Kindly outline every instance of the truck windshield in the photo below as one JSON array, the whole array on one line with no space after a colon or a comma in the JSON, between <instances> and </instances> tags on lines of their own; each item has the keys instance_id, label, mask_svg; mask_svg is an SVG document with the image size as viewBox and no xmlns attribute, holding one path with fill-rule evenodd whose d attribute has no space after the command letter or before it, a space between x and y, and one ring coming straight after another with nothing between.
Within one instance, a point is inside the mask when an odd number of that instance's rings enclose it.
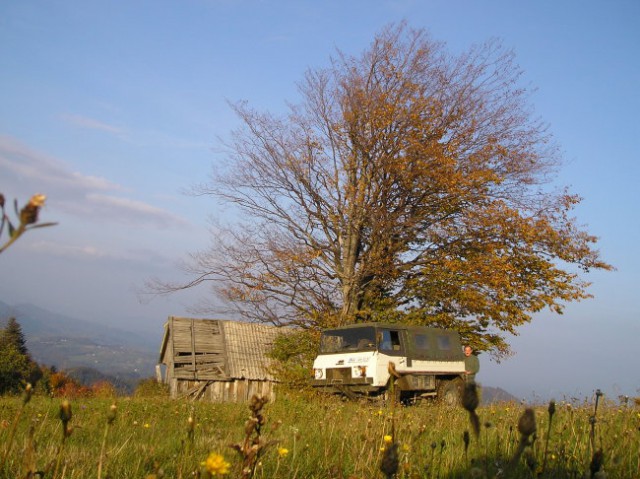
<instances>
[{"instance_id":1,"label":"truck windshield","mask_svg":"<svg viewBox=\"0 0 640 479\"><path fill-rule=\"evenodd\" d=\"M354 328L334 330L327 330L322 333L320 345L320 353L334 353L350 351L372 351L376 349L375 332L375 328L371 327L364 327L360 328Z\"/></svg>"}]
</instances>

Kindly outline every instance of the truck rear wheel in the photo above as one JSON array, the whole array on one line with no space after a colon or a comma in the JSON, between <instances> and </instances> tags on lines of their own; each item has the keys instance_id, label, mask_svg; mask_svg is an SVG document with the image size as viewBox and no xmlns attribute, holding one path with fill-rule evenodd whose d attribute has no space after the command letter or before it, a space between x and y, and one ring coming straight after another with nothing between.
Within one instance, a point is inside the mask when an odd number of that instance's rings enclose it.
<instances>
[{"instance_id":1,"label":"truck rear wheel","mask_svg":"<svg viewBox=\"0 0 640 479\"><path fill-rule=\"evenodd\" d=\"M449 406L456 406L460 404L461 393L462 389L462 379L458 377L450 380L440 380L437 389L437 399L438 403Z\"/></svg>"}]
</instances>

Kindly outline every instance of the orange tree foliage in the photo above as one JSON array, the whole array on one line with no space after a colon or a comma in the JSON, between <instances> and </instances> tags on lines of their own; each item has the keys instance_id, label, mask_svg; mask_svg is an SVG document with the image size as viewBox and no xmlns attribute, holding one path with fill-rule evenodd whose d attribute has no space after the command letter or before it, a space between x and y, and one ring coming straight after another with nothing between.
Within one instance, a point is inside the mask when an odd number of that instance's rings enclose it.
<instances>
[{"instance_id":1,"label":"orange tree foliage","mask_svg":"<svg viewBox=\"0 0 640 479\"><path fill-rule=\"evenodd\" d=\"M561 161L543 123L531 116L527 91L519 86L520 72L511 53L492 41L454 57L422 30L415 31L403 24L385 28L359 57L338 53L328 68L308 71L299 87L301 101L284 117L258 112L242 103L233 106L243 126L232 135L229 168L217 172L210 183L198 188L199 194L209 194L232 206L235 218L218 226L211 249L194 254L187 270L193 277L187 284L155 284L159 291L171 291L211 280L215 291L233 310L253 320L318 328L372 320L438 325L456 329L477 348L501 355L509 352L505 336L545 307L560 313L565 302L588 298L587 283L577 275L592 268L610 269L594 248L596 239L578 226L569 213L581 199L565 190L553 190L548 184Z\"/></svg>"}]
</instances>

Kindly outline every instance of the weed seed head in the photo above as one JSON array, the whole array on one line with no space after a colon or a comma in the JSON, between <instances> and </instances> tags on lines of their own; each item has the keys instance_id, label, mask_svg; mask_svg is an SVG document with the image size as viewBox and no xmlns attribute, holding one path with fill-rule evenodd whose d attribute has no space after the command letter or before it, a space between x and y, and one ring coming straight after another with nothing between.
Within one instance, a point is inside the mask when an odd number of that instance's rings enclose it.
<instances>
[{"instance_id":1,"label":"weed seed head","mask_svg":"<svg viewBox=\"0 0 640 479\"><path fill-rule=\"evenodd\" d=\"M20 213L20 219L21 223L25 225L37 223L39 210L44 204L46 199L46 196L42 194L35 194L30 200L22 209Z\"/></svg>"},{"instance_id":2,"label":"weed seed head","mask_svg":"<svg viewBox=\"0 0 640 479\"><path fill-rule=\"evenodd\" d=\"M68 400L64 399L66 400L63 400L60 406L60 418L64 425L65 425L70 421L72 417L72 413L71 406Z\"/></svg>"},{"instance_id":3,"label":"weed seed head","mask_svg":"<svg viewBox=\"0 0 640 479\"><path fill-rule=\"evenodd\" d=\"M264 406L268 401L268 397L260 397L256 395L253 395L250 401L249 408L256 416L261 411Z\"/></svg>"},{"instance_id":4,"label":"weed seed head","mask_svg":"<svg viewBox=\"0 0 640 479\"><path fill-rule=\"evenodd\" d=\"M549 419L551 420L553 417L555 413L556 408L555 406L555 402L556 401L552 400L549 402L548 409Z\"/></svg>"},{"instance_id":5,"label":"weed seed head","mask_svg":"<svg viewBox=\"0 0 640 479\"><path fill-rule=\"evenodd\" d=\"M62 430L63 432L63 440L70 436L73 430L69 423L72 417L71 405L70 405L69 401L65 399L62 402L60 406L60 418L62 422L63 426Z\"/></svg>"},{"instance_id":6,"label":"weed seed head","mask_svg":"<svg viewBox=\"0 0 640 479\"><path fill-rule=\"evenodd\" d=\"M526 408L520 418L518 422L518 430L523 438L527 438L536 432L536 424L535 413L532 408Z\"/></svg>"},{"instance_id":7,"label":"weed seed head","mask_svg":"<svg viewBox=\"0 0 640 479\"><path fill-rule=\"evenodd\" d=\"M24 404L26 405L31 399L33 392L33 388L31 384L32 383L27 383L24 391L22 399Z\"/></svg>"},{"instance_id":8,"label":"weed seed head","mask_svg":"<svg viewBox=\"0 0 640 479\"><path fill-rule=\"evenodd\" d=\"M109 425L113 424L116 418L117 412L117 408L116 404L112 404L110 407L109 412L107 416L107 421Z\"/></svg>"}]
</instances>

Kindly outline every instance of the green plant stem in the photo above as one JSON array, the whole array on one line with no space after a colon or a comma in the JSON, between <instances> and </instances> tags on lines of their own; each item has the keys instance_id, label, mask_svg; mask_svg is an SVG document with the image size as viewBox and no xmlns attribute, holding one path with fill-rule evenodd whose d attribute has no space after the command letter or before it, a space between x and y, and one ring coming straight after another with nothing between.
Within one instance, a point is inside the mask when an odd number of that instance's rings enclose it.
<instances>
[{"instance_id":1,"label":"green plant stem","mask_svg":"<svg viewBox=\"0 0 640 479\"><path fill-rule=\"evenodd\" d=\"M110 426L109 422L105 426L102 443L101 448L97 475L98 479L101 479L102 475L102 468L104 460L106 444L108 434Z\"/></svg>"},{"instance_id":2,"label":"green plant stem","mask_svg":"<svg viewBox=\"0 0 640 479\"><path fill-rule=\"evenodd\" d=\"M21 417L26 406L27 405L23 402L20 408L16 414L14 421L12 425L7 444L7 446L3 455L2 462L0 465L0 469L4 468L6 461L13 444L13 441L17 427L19 421Z\"/></svg>"},{"instance_id":3,"label":"green plant stem","mask_svg":"<svg viewBox=\"0 0 640 479\"><path fill-rule=\"evenodd\" d=\"M66 440L66 431L64 431L63 434L62 442L58 450L54 472L52 478L55 479L57 478L57 474L61 463L62 458L62 454Z\"/></svg>"},{"instance_id":4,"label":"green plant stem","mask_svg":"<svg viewBox=\"0 0 640 479\"><path fill-rule=\"evenodd\" d=\"M13 234L5 244L0 247L0 254L4 251L16 241L26 230L26 225L22 224L20 224Z\"/></svg>"},{"instance_id":5,"label":"green plant stem","mask_svg":"<svg viewBox=\"0 0 640 479\"><path fill-rule=\"evenodd\" d=\"M552 417L549 421L547 432L547 435L545 439L545 445L543 457L543 463L541 469L541 475L544 475L546 468L547 459L548 453L548 449L551 431L552 421Z\"/></svg>"}]
</instances>

